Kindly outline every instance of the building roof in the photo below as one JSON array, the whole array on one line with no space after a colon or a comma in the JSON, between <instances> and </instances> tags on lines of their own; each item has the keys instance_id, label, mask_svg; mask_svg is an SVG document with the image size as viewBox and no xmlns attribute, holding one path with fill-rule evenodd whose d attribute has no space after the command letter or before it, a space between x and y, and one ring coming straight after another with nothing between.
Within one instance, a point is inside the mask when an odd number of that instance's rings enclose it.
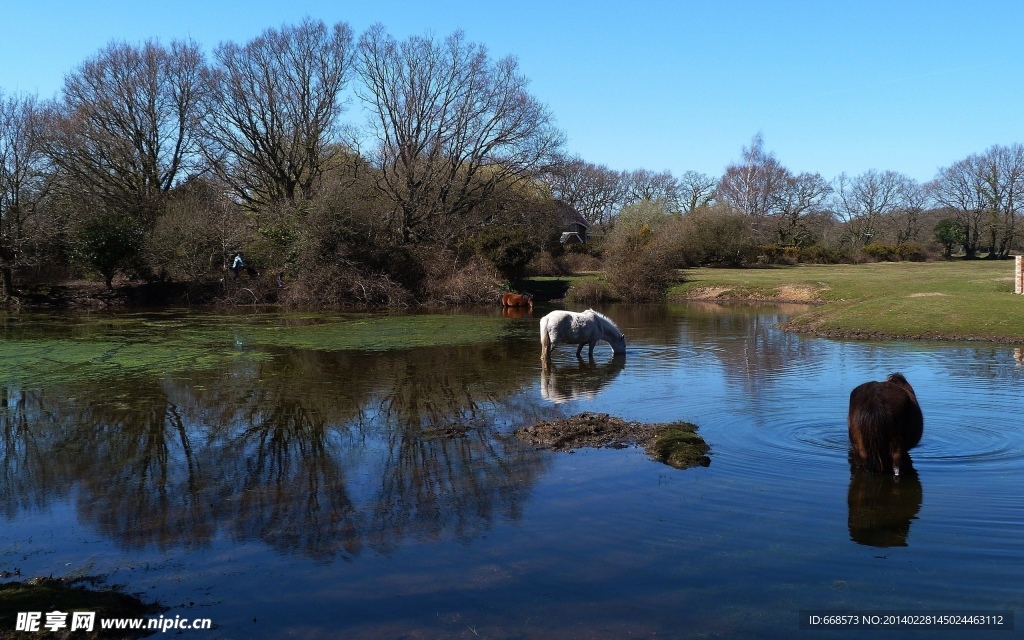
<instances>
[{"instance_id":1,"label":"building roof","mask_svg":"<svg viewBox=\"0 0 1024 640\"><path fill-rule=\"evenodd\" d=\"M576 209L569 204L561 200L556 200L555 205L560 215L564 220L566 224L580 224L585 228L589 229L591 225Z\"/></svg>"}]
</instances>

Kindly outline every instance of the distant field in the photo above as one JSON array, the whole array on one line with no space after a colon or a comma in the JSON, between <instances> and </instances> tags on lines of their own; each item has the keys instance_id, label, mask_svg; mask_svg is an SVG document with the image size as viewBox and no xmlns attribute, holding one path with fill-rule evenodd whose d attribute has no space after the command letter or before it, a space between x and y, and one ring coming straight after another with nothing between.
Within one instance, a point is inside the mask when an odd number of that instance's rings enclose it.
<instances>
[{"instance_id":1,"label":"distant field","mask_svg":"<svg viewBox=\"0 0 1024 640\"><path fill-rule=\"evenodd\" d=\"M789 329L823 335L890 338L926 338L1024 343L1024 296L1013 296L1013 261L956 261L928 263L882 263L858 265L811 265L758 269L721 269L699 268L685 271L687 281L671 288L668 299L738 300L751 299L825 303L787 323Z\"/></svg>"}]
</instances>

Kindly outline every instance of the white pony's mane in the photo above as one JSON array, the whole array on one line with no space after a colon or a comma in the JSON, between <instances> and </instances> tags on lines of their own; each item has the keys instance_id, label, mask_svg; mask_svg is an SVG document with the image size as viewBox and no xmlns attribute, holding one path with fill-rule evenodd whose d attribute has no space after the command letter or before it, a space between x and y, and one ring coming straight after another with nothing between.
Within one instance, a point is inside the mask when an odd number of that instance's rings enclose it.
<instances>
[{"instance_id":1,"label":"white pony's mane","mask_svg":"<svg viewBox=\"0 0 1024 640\"><path fill-rule=\"evenodd\" d=\"M611 319L604 315L592 309L588 309L584 312L592 314L615 330L620 337L624 335L618 327Z\"/></svg>"}]
</instances>

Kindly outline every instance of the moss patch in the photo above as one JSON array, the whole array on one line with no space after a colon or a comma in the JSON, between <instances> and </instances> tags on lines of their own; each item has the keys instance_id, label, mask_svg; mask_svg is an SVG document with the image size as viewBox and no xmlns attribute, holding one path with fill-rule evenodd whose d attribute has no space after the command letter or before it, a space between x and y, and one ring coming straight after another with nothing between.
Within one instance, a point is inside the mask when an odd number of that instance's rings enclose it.
<instances>
[{"instance_id":1,"label":"moss patch","mask_svg":"<svg viewBox=\"0 0 1024 640\"><path fill-rule=\"evenodd\" d=\"M23 582L12 582L0 584L0 631L0 637L6 637L6 632L15 629L18 612L42 612L40 631L36 634L21 633L17 636L34 637L39 634L49 638L136 638L148 636L155 632L129 632L122 630L102 632L99 622L101 618L141 618L167 611L166 607L153 603L146 603L138 598L114 588L99 589L86 587L83 583L96 582L95 578L60 579L46 578L36 578ZM76 631L73 635L69 632L71 617L67 618L68 627L61 632L51 633L41 625L46 622L45 614L57 611L66 612L79 611L96 612L96 618L92 634Z\"/></svg>"},{"instance_id":2,"label":"moss patch","mask_svg":"<svg viewBox=\"0 0 1024 640\"><path fill-rule=\"evenodd\" d=\"M711 449L706 443L695 431L697 427L689 423L679 422L670 424L645 445L645 449L651 457L670 466L681 469L696 466L710 466L710 459L707 455Z\"/></svg>"},{"instance_id":3,"label":"moss patch","mask_svg":"<svg viewBox=\"0 0 1024 640\"><path fill-rule=\"evenodd\" d=\"M631 422L606 414L586 412L568 418L541 422L518 429L514 435L533 445L557 451L568 451L582 447L607 448L622 448L639 445L655 460L680 469L696 466L708 466L710 448L696 432L698 427L688 422L656 423Z\"/></svg>"}]
</instances>

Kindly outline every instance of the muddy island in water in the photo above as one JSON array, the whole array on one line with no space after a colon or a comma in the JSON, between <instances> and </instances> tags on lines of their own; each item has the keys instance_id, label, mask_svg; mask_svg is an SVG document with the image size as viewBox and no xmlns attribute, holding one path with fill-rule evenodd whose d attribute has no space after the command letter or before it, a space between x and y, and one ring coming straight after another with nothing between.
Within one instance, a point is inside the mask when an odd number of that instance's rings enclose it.
<instances>
[{"instance_id":1,"label":"muddy island in water","mask_svg":"<svg viewBox=\"0 0 1024 640\"><path fill-rule=\"evenodd\" d=\"M140 638L155 634L155 630L102 629L99 620L112 618L129 619L142 619L164 612L168 608L155 603L146 603L137 596L127 593L116 587L102 587L97 585L104 579L97 577L59 578L38 577L21 582L10 582L0 585L0 629L12 630L16 627L17 612L40 612L44 617L39 622L41 632L45 633L43 626L47 612L64 612L68 614L66 623L72 611L87 611L95 614L93 630L71 632L68 626L48 635L55 638ZM10 637L4 632L0 631L0 638ZM22 635L39 635L30 633Z\"/></svg>"},{"instance_id":2,"label":"muddy island in water","mask_svg":"<svg viewBox=\"0 0 1024 640\"><path fill-rule=\"evenodd\" d=\"M557 451L569 451L583 447L606 448L622 448L639 445L655 460L679 469L710 465L709 446L696 432L697 426L683 421L668 423L649 423L631 422L606 414L584 412L568 418L541 422L517 429L515 433L521 440L536 446Z\"/></svg>"}]
</instances>

